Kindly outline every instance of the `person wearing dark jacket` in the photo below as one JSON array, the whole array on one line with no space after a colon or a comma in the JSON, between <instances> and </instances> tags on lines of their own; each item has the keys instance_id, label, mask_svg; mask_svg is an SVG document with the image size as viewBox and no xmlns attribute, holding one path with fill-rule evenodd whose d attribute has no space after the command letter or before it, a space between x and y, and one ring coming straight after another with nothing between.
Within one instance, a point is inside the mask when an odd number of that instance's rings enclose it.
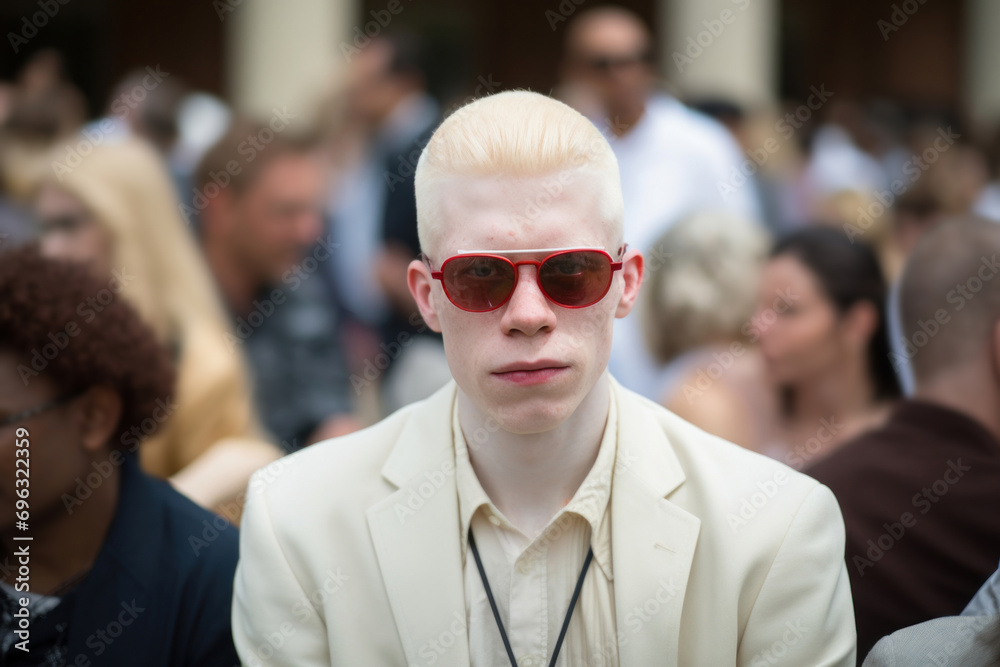
<instances>
[{"instance_id":1,"label":"person wearing dark jacket","mask_svg":"<svg viewBox=\"0 0 1000 667\"><path fill-rule=\"evenodd\" d=\"M229 614L238 548L237 528L195 504L168 485L140 471L135 450L172 415L175 373L169 355L135 311L108 286L91 277L85 268L42 258L34 245L0 255L0 666L166 666L231 667L239 664L232 641Z\"/></svg>"},{"instance_id":2,"label":"person wearing dark jacket","mask_svg":"<svg viewBox=\"0 0 1000 667\"><path fill-rule=\"evenodd\" d=\"M900 319L905 337L892 359L911 364L916 382L915 395L899 404L887 423L848 444L804 471L829 487L839 500L847 531L846 554L858 628L859 662L882 636L935 617L957 615L996 568L1000 539L1000 399L1000 225L980 219L964 218L942 224L921 241L909 259L900 284Z\"/></svg>"}]
</instances>

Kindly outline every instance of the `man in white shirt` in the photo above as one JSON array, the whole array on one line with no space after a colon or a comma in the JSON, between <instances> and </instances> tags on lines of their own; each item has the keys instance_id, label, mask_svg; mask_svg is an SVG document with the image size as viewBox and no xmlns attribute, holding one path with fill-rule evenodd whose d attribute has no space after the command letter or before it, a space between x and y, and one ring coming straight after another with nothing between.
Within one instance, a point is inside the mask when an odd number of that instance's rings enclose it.
<instances>
[{"instance_id":1,"label":"man in white shirt","mask_svg":"<svg viewBox=\"0 0 1000 667\"><path fill-rule=\"evenodd\" d=\"M234 587L234 638L244 665L447 665L453 667L717 665L854 665L856 636L844 555L844 528L830 490L785 466L709 435L619 385L607 371L614 320L630 312L642 281L643 257L623 244L623 206L615 158L606 140L588 120L559 101L520 90L482 98L453 113L437 130L417 163L416 190L420 244L426 256L409 266L408 284L427 326L441 332L454 381L424 401L410 405L367 430L310 447L263 470L251 483L241 531L241 560Z\"/></svg>"},{"instance_id":2,"label":"man in white shirt","mask_svg":"<svg viewBox=\"0 0 1000 667\"><path fill-rule=\"evenodd\" d=\"M593 120L608 138L618 161L625 205L625 232L632 246L652 257L652 268L670 259L653 247L657 239L680 219L706 209L723 209L757 222L763 216L754 177L741 168L747 160L725 127L664 93L655 91L656 75L652 60L652 40L648 29L639 17L624 8L602 7L582 13L567 27L561 89L564 99ZM655 400L662 399L661 375L654 358L646 349L636 316L617 322L610 369L624 386Z\"/></svg>"}]
</instances>

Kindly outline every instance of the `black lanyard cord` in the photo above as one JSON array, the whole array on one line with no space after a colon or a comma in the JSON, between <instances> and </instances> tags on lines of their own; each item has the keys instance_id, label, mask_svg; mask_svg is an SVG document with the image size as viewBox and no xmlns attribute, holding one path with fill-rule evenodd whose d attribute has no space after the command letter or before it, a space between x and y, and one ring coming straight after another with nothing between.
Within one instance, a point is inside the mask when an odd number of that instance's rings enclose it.
<instances>
[{"instance_id":1,"label":"black lanyard cord","mask_svg":"<svg viewBox=\"0 0 1000 667\"><path fill-rule=\"evenodd\" d=\"M472 550L480 576L506 651L512 667L518 667L516 659L514 655L482 563L474 537L470 527L469 536L469 545ZM559 635L548 667L555 667L557 658L563 642L589 567L593 557L592 546L588 551L583 567L579 576Z\"/></svg>"}]
</instances>

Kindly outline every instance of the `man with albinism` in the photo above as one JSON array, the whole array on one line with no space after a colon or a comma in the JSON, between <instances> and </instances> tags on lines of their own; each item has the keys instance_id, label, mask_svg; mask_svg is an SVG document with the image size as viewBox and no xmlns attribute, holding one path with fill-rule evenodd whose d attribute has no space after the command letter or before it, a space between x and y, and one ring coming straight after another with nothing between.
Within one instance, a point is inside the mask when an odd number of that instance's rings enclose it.
<instances>
[{"instance_id":1,"label":"man with albinism","mask_svg":"<svg viewBox=\"0 0 1000 667\"><path fill-rule=\"evenodd\" d=\"M488 96L461 108L442 123L420 157L415 180L422 256L408 267L408 285L429 328L441 332L454 382L365 430L321 443L291 457L294 466L255 485L245 510L233 608L234 639L245 665L452 665L756 665L780 657L788 665L854 665L856 636L844 556L844 528L836 502L828 488L771 460L709 435L616 383L607 370L613 322L632 310L643 278L643 256L623 240L623 204L616 160L606 140L586 118L562 103L536 93L517 91ZM757 513L742 522L730 521L748 499Z\"/></svg>"}]
</instances>

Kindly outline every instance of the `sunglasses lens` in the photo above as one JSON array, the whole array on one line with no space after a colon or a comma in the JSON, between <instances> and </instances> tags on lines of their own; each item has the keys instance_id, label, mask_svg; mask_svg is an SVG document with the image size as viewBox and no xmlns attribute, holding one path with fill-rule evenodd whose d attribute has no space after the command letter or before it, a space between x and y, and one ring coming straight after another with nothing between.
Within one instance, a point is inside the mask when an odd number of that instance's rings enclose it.
<instances>
[{"instance_id":1,"label":"sunglasses lens","mask_svg":"<svg viewBox=\"0 0 1000 667\"><path fill-rule=\"evenodd\" d=\"M458 307L474 311L487 311L497 308L507 300L513 290L515 282L515 270L512 264L502 259L486 256L471 256L451 258L443 268L443 280L449 299Z\"/></svg>"},{"instance_id":2,"label":"sunglasses lens","mask_svg":"<svg viewBox=\"0 0 1000 667\"><path fill-rule=\"evenodd\" d=\"M578 307L590 305L601 299L609 287L612 274L609 257L601 252L587 251L577 251L555 255L543 263L539 269L539 280L548 297L562 306Z\"/></svg>"}]
</instances>

